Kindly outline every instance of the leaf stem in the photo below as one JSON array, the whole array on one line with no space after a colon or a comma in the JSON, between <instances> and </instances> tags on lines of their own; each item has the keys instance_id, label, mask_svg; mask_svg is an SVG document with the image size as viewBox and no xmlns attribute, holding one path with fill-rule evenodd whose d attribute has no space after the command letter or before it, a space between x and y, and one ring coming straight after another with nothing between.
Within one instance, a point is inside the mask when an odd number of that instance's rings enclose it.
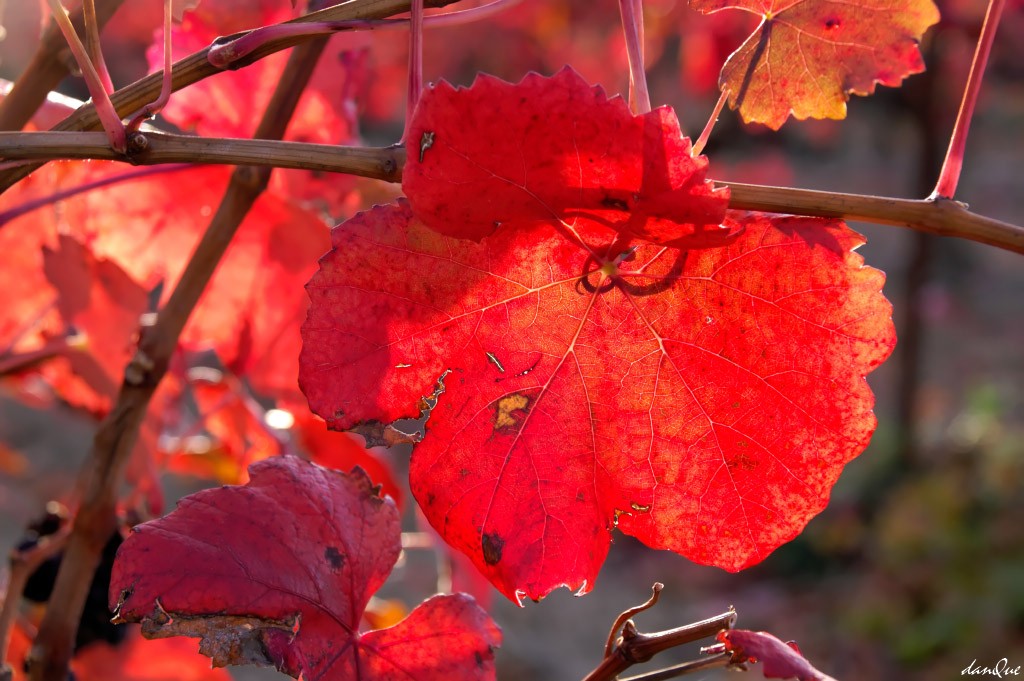
<instances>
[{"instance_id":1,"label":"leaf stem","mask_svg":"<svg viewBox=\"0 0 1024 681\"><path fill-rule=\"evenodd\" d=\"M160 112L168 102L172 91L173 68L172 61L172 30L173 0L165 0L163 26L163 50L164 58L162 83L160 93L154 101L146 105L137 113L132 116L127 127L128 132L137 131L144 121Z\"/></svg>"},{"instance_id":2,"label":"leaf stem","mask_svg":"<svg viewBox=\"0 0 1024 681\"><path fill-rule=\"evenodd\" d=\"M116 503L124 472L149 403L166 370L181 333L191 313L246 214L267 185L272 168L236 168L221 203L154 326L144 328L136 354L128 365L116 403L96 432L90 457L83 464L88 481L56 584L31 653L31 681L65 681L78 621L103 547L116 523ZM327 40L322 38L302 46L293 52L255 134L264 138L281 138Z\"/></svg>"},{"instance_id":3,"label":"leaf stem","mask_svg":"<svg viewBox=\"0 0 1024 681\"><path fill-rule=\"evenodd\" d=\"M113 84L103 57L100 36L101 31L95 6L95 0L83 0L82 5L86 42L87 53L96 70L104 89L108 93L113 92Z\"/></svg>"},{"instance_id":4,"label":"leaf stem","mask_svg":"<svg viewBox=\"0 0 1024 681\"><path fill-rule=\"evenodd\" d=\"M113 148L118 151L125 151L126 135L124 126L114 107L101 77L80 40L70 19L60 0L48 0L55 21L60 28L81 71L99 118Z\"/></svg>"},{"instance_id":5,"label":"leaf stem","mask_svg":"<svg viewBox=\"0 0 1024 681\"><path fill-rule=\"evenodd\" d=\"M423 61L422 57L423 43L423 0L411 0L411 18L409 44L409 62L407 103L404 129L401 141L404 143L409 132L412 120L422 89L422 77Z\"/></svg>"},{"instance_id":6,"label":"leaf stem","mask_svg":"<svg viewBox=\"0 0 1024 681\"><path fill-rule=\"evenodd\" d=\"M972 63L966 87L944 162L936 186L930 198L952 198L955 194L963 164L967 136L977 101L991 48L1006 0L990 0Z\"/></svg>"},{"instance_id":7,"label":"leaf stem","mask_svg":"<svg viewBox=\"0 0 1024 681\"><path fill-rule=\"evenodd\" d=\"M69 73L69 49L60 29L54 19L49 25L28 65L8 94L0 102L0 130L19 130L25 126L46 99L48 95ZM95 0L97 25L101 30L124 0ZM77 28L84 25L83 9L80 8L71 14L71 23Z\"/></svg>"},{"instance_id":8,"label":"leaf stem","mask_svg":"<svg viewBox=\"0 0 1024 681\"><path fill-rule=\"evenodd\" d=\"M629 98L631 107L636 114L644 114L651 111L651 104L644 63L644 38L642 0L619 0L620 13L625 37L630 73L630 94Z\"/></svg>"},{"instance_id":9,"label":"leaf stem","mask_svg":"<svg viewBox=\"0 0 1024 681\"><path fill-rule=\"evenodd\" d=\"M720 113L728 98L730 91L727 87L721 94L705 127L697 140L694 144L691 151L691 156L695 157L701 154L719 117Z\"/></svg>"}]
</instances>

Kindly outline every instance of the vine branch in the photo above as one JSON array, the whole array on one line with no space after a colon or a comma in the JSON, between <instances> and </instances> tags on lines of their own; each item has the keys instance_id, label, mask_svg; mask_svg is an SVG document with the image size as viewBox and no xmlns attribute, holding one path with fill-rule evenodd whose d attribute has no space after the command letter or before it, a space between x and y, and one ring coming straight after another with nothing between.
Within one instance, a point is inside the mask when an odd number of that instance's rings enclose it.
<instances>
[{"instance_id":1,"label":"vine branch","mask_svg":"<svg viewBox=\"0 0 1024 681\"><path fill-rule=\"evenodd\" d=\"M351 174L400 183L406 152L402 147L376 148L349 147L258 139L218 139L156 133L136 134L126 155L113 151L102 133L46 133L0 133L0 151L6 159L30 159L83 158L117 160L140 165L185 162L208 164L261 165ZM935 198L917 200L727 182L720 182L731 189L730 208L855 220L906 227L922 232L974 241L1024 255L1024 228L971 212L966 205L949 199Z\"/></svg>"},{"instance_id":2,"label":"vine branch","mask_svg":"<svg viewBox=\"0 0 1024 681\"><path fill-rule=\"evenodd\" d=\"M97 132L65 132L9 133L0 132L0 151L7 160L87 159L120 161L136 165L157 165L170 163L255 165L350 174L400 183L406 153L402 147L379 148L351 147L261 139L238 139L210 138L154 132L140 132L130 135L128 152L122 154L112 149L105 135Z\"/></svg>"},{"instance_id":3,"label":"vine branch","mask_svg":"<svg viewBox=\"0 0 1024 681\"><path fill-rule=\"evenodd\" d=\"M410 0L351 0L283 23L346 21L366 19L384 19L410 10ZM118 115L125 118L156 99L162 88L164 73L161 69L112 94L111 100ZM209 63L207 56L211 48L209 46L175 63L172 68L172 93L221 72L219 68ZM233 69L241 68L279 51L321 38L317 35L289 34L263 44L245 57L231 64ZM88 103L54 127L54 131L79 131L100 129L100 122L94 106ZM0 171L0 194L42 165L41 163ZM444 7L458 0L425 0L424 7ZM226 37L231 40L244 34ZM19 86L24 77L18 80Z\"/></svg>"},{"instance_id":4,"label":"vine branch","mask_svg":"<svg viewBox=\"0 0 1024 681\"><path fill-rule=\"evenodd\" d=\"M622 622L622 632L610 647L606 647L605 655L601 662L585 677L583 681L614 681L618 675L635 664L647 662L660 652L716 635L721 631L732 628L737 618L736 611L732 608L716 616L694 623L668 630L651 633L640 633L629 617L654 605L661 590L656 583L651 599L639 606L626 610L617 618L612 630L613 635ZM728 664L730 657L720 658L716 656L694 661L654 673L663 675L655 677L666 679L709 668ZM647 678L646 674L638 678Z\"/></svg>"}]
</instances>

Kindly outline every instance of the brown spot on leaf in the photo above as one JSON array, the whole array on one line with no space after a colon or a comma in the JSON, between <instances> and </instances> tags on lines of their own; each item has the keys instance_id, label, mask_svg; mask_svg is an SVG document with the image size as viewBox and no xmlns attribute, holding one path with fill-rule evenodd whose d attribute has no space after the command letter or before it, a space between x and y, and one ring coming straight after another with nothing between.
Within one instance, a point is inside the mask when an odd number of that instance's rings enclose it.
<instances>
[{"instance_id":1,"label":"brown spot on leaf","mask_svg":"<svg viewBox=\"0 0 1024 681\"><path fill-rule=\"evenodd\" d=\"M651 504L643 505L636 502L631 502L631 508L635 511L642 513L645 513L649 512L651 508Z\"/></svg>"},{"instance_id":2,"label":"brown spot on leaf","mask_svg":"<svg viewBox=\"0 0 1024 681\"><path fill-rule=\"evenodd\" d=\"M758 462L746 454L742 452L726 463L730 468L740 468L747 471L753 470L757 467Z\"/></svg>"},{"instance_id":3,"label":"brown spot on leaf","mask_svg":"<svg viewBox=\"0 0 1024 681\"><path fill-rule=\"evenodd\" d=\"M340 553L336 547L328 546L324 552L324 556L334 570L340 570L343 566L346 558Z\"/></svg>"},{"instance_id":4,"label":"brown spot on leaf","mask_svg":"<svg viewBox=\"0 0 1024 681\"><path fill-rule=\"evenodd\" d=\"M601 202L603 206L624 211L629 211L630 207L628 203L621 199L610 196L605 196Z\"/></svg>"},{"instance_id":5,"label":"brown spot on leaf","mask_svg":"<svg viewBox=\"0 0 1024 681\"><path fill-rule=\"evenodd\" d=\"M523 416L530 403L530 399L524 395L519 393L516 393L505 396L497 401L494 422L494 426L495 430L499 430L515 428Z\"/></svg>"},{"instance_id":6,"label":"brown spot on leaf","mask_svg":"<svg viewBox=\"0 0 1024 681\"><path fill-rule=\"evenodd\" d=\"M489 565L496 565L502 559L502 551L505 541L496 533L485 533L482 537L482 549L485 562Z\"/></svg>"}]
</instances>

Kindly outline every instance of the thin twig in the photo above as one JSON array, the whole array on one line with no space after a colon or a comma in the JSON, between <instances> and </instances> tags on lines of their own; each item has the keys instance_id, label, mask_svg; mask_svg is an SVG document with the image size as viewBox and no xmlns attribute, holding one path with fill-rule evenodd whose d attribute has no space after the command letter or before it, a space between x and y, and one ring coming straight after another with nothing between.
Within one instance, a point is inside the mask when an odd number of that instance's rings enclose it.
<instances>
[{"instance_id":1,"label":"thin twig","mask_svg":"<svg viewBox=\"0 0 1024 681\"><path fill-rule=\"evenodd\" d=\"M147 178L155 175L176 172L193 168L195 164L184 163L160 165L151 167L132 169L118 175L112 175L71 187L27 201L0 213L0 229L10 222L28 213L46 206L54 204L77 195L108 186Z\"/></svg>"},{"instance_id":2,"label":"thin twig","mask_svg":"<svg viewBox=\"0 0 1024 681\"><path fill-rule=\"evenodd\" d=\"M173 5L172 0L165 0L163 23L163 78L160 92L156 99L143 107L140 111L131 116L127 128L129 132L137 131L143 122L159 113L168 103L172 90L173 71L172 54L172 27Z\"/></svg>"},{"instance_id":3,"label":"thin twig","mask_svg":"<svg viewBox=\"0 0 1024 681\"><path fill-rule=\"evenodd\" d=\"M69 535L69 528L65 525L52 535L41 537L35 546L22 551L16 549L11 552L9 560L9 577L0 612L0 669L2 669L7 658L12 632L24 590L29 578L42 563L59 553L66 545Z\"/></svg>"},{"instance_id":4,"label":"thin twig","mask_svg":"<svg viewBox=\"0 0 1024 681\"><path fill-rule=\"evenodd\" d=\"M601 663L585 677L584 681L612 681L621 673L634 664L646 662L659 653L669 649L715 635L720 631L732 628L736 620L736 611L731 608L725 612L705 620L673 629L654 633L642 633L637 631L630 620L624 625L622 634L616 642L611 654L605 656Z\"/></svg>"},{"instance_id":5,"label":"thin twig","mask_svg":"<svg viewBox=\"0 0 1024 681\"><path fill-rule=\"evenodd\" d=\"M345 21L363 19L382 19L410 10L409 0L351 0L351 1L302 16L285 23L336 21ZM156 98L162 88L163 70L153 73L114 93L110 99L120 116L128 116ZM172 88L174 92L222 71L207 61L208 47L173 64ZM315 36L291 35L262 45L243 59L233 64L233 68L240 68L274 53L319 38ZM57 125L54 130L71 131L100 129L100 124L94 106L86 105ZM0 172L0 193L31 173L42 164L34 164ZM442 7L452 4L458 0L425 0L424 7Z\"/></svg>"},{"instance_id":6,"label":"thin twig","mask_svg":"<svg viewBox=\"0 0 1024 681\"><path fill-rule=\"evenodd\" d=\"M650 608L656 604L664 587L663 583L657 582L652 587L652 595L646 602L638 606L632 607L622 612L616 619L611 628L606 642L605 651L605 656L611 655L620 630L627 621L633 616Z\"/></svg>"},{"instance_id":7,"label":"thin twig","mask_svg":"<svg viewBox=\"0 0 1024 681\"><path fill-rule=\"evenodd\" d=\"M722 109L726 102L731 91L727 87L721 94L713 110L705 127L696 141L695 141L691 150L691 155L695 157L701 154L705 147L712 131L716 124Z\"/></svg>"},{"instance_id":8,"label":"thin twig","mask_svg":"<svg viewBox=\"0 0 1024 681\"><path fill-rule=\"evenodd\" d=\"M0 100L0 130L20 130L26 125L45 100L47 96L70 72L69 66L72 62L68 46L56 22L52 21L43 35L31 60L7 96ZM100 30L109 20L124 0L95 0L96 20ZM77 31L82 29L84 23L83 10L80 8L71 14L71 20Z\"/></svg>"},{"instance_id":9,"label":"thin twig","mask_svg":"<svg viewBox=\"0 0 1024 681\"><path fill-rule=\"evenodd\" d=\"M245 215L268 184L271 167L239 168L234 172L224 197L174 290L153 326L144 328L135 357L129 362L116 404L97 432L90 457L83 463L89 479L47 611L30 654L32 681L65 681L78 622L90 584L104 546L116 524L115 509L124 470L135 443L149 403L166 369L184 326ZM327 40L319 39L294 50L255 134L265 138L281 138Z\"/></svg>"},{"instance_id":10,"label":"thin twig","mask_svg":"<svg viewBox=\"0 0 1024 681\"><path fill-rule=\"evenodd\" d=\"M731 653L725 652L704 658L685 662L658 670L621 679L618 681L665 681L685 675L728 666L733 658Z\"/></svg>"},{"instance_id":11,"label":"thin twig","mask_svg":"<svg viewBox=\"0 0 1024 681\"><path fill-rule=\"evenodd\" d=\"M0 355L0 377L26 368L58 356L66 354L77 346L76 336L60 336L49 340L38 348L24 352Z\"/></svg>"},{"instance_id":12,"label":"thin twig","mask_svg":"<svg viewBox=\"0 0 1024 681\"><path fill-rule=\"evenodd\" d=\"M963 163L967 137L991 48L1005 2L1005 0L990 0L979 38L966 87L945 159L932 198L952 198L955 194Z\"/></svg>"},{"instance_id":13,"label":"thin twig","mask_svg":"<svg viewBox=\"0 0 1024 681\"><path fill-rule=\"evenodd\" d=\"M307 22L295 24L286 23L257 28L232 40L220 42L210 48L208 55L209 62L219 68L229 68L237 61L247 56L262 44L287 36L297 36L310 37L318 35L326 35L349 30L371 31L379 29L403 28L411 24L411 18L393 18L344 21ZM517 4L521 0L493 0L487 4L476 7L423 17L423 28L436 28L462 25L484 19Z\"/></svg>"}]
</instances>

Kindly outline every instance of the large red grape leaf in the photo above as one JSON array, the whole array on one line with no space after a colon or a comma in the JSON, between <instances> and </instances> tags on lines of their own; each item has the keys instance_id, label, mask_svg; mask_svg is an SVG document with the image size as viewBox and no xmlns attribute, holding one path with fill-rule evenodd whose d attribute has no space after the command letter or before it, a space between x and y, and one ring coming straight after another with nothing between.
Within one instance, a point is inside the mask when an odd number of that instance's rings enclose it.
<instances>
[{"instance_id":1,"label":"large red grape leaf","mask_svg":"<svg viewBox=\"0 0 1024 681\"><path fill-rule=\"evenodd\" d=\"M379 679L403 676L420 679L477 679L494 677L493 649L501 643L500 630L468 596L436 596L417 607L404 621L389 629L361 632L358 627L367 603L389 574L400 552L399 514L392 501L381 497L361 469L345 474L283 455L253 464L248 485L206 490L182 499L176 511L163 518L136 527L117 555L109 595L120 619L143 622L143 633L150 637L185 635L201 637L201 652L211 656L216 664L263 664L307 680L348 678Z\"/></svg>"},{"instance_id":2,"label":"large red grape leaf","mask_svg":"<svg viewBox=\"0 0 1024 681\"><path fill-rule=\"evenodd\" d=\"M719 82L722 92L728 90L730 107L737 108L745 121L761 123L778 130L791 113L797 118L845 118L848 93L867 95L873 93L876 83L896 87L907 76L925 70L917 44L925 31L939 20L939 12L931 0L689 0L693 9L708 13L730 8L740 9L762 16L762 23L723 66Z\"/></svg>"},{"instance_id":3,"label":"large red grape leaf","mask_svg":"<svg viewBox=\"0 0 1024 681\"><path fill-rule=\"evenodd\" d=\"M725 238L730 232L719 227L727 207L728 189L716 189L706 180L707 158L690 156L690 141L682 136L674 111L663 107L642 116L633 116L622 97L608 97L602 88L589 85L568 66L549 79L532 73L516 85L482 74L470 88L456 89L444 82L423 92L407 135L408 158L403 173L403 187L415 215L428 226L448 236L478 240L494 232L498 224L527 224L562 220L570 232L578 222L606 225L631 238L680 245Z\"/></svg>"},{"instance_id":4,"label":"large red grape leaf","mask_svg":"<svg viewBox=\"0 0 1024 681\"><path fill-rule=\"evenodd\" d=\"M889 304L880 293L884 277L851 251L864 240L837 220L740 215L741 236L728 247L685 252L642 243L623 263L606 232L578 225L589 253L548 225L500 230L480 244L446 238L418 224L405 201L358 215L333 231L334 246L307 287L313 304L303 332L300 381L313 409L339 430L416 415L442 375L444 387L411 462L412 490L430 521L448 542L466 553L506 596L540 598L559 585L588 591L605 557L614 525L652 546L676 550L695 561L738 570L757 562L798 533L825 504L843 465L865 448L874 427L873 398L863 376L887 357L895 343Z\"/></svg>"}]
</instances>

